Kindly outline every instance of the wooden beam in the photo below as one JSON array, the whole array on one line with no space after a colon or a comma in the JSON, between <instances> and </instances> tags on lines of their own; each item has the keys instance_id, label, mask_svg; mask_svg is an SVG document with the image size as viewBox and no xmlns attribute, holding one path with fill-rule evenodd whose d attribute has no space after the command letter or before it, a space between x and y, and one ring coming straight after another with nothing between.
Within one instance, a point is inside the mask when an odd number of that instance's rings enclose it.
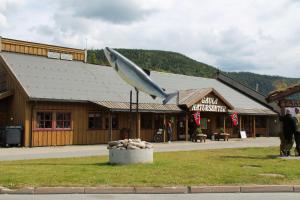
<instances>
[{"instance_id":1,"label":"wooden beam","mask_svg":"<svg viewBox=\"0 0 300 200\"><path fill-rule=\"evenodd\" d=\"M110 111L109 114L109 128L110 140L111 142L113 138L112 135L112 111Z\"/></svg>"},{"instance_id":2,"label":"wooden beam","mask_svg":"<svg viewBox=\"0 0 300 200\"><path fill-rule=\"evenodd\" d=\"M141 138L141 134L140 136L141 130L141 115L139 112L137 115L137 138Z\"/></svg>"},{"instance_id":3,"label":"wooden beam","mask_svg":"<svg viewBox=\"0 0 300 200\"><path fill-rule=\"evenodd\" d=\"M278 100L284 99L284 98L292 95L296 93L300 92L300 85L299 83L294 85L293 85L289 87L284 90L279 90L271 92L266 99L267 99L268 102L272 102Z\"/></svg>"},{"instance_id":4,"label":"wooden beam","mask_svg":"<svg viewBox=\"0 0 300 200\"><path fill-rule=\"evenodd\" d=\"M10 90L8 91L7 91L0 93L0 100L8 97L14 95L14 90Z\"/></svg>"},{"instance_id":5,"label":"wooden beam","mask_svg":"<svg viewBox=\"0 0 300 200\"><path fill-rule=\"evenodd\" d=\"M241 132L242 130L242 116L240 114L239 119L239 128Z\"/></svg>"},{"instance_id":6,"label":"wooden beam","mask_svg":"<svg viewBox=\"0 0 300 200\"><path fill-rule=\"evenodd\" d=\"M224 114L223 126L224 132L225 134L226 132L226 114Z\"/></svg>"},{"instance_id":7,"label":"wooden beam","mask_svg":"<svg viewBox=\"0 0 300 200\"><path fill-rule=\"evenodd\" d=\"M253 117L253 136L255 139L256 135L256 119L254 115Z\"/></svg>"},{"instance_id":8,"label":"wooden beam","mask_svg":"<svg viewBox=\"0 0 300 200\"><path fill-rule=\"evenodd\" d=\"M270 135L269 130L270 132L270 127L269 129L270 123L270 119L268 118L267 117L266 122L267 122L266 127L267 125L266 130L266 136L269 137Z\"/></svg>"},{"instance_id":9,"label":"wooden beam","mask_svg":"<svg viewBox=\"0 0 300 200\"><path fill-rule=\"evenodd\" d=\"M166 133L167 129L166 120L166 115L164 112L163 117L164 130L163 133L163 140L165 144L166 141Z\"/></svg>"},{"instance_id":10,"label":"wooden beam","mask_svg":"<svg viewBox=\"0 0 300 200\"><path fill-rule=\"evenodd\" d=\"M188 112L186 112L185 121L185 138L187 142L188 140Z\"/></svg>"}]
</instances>

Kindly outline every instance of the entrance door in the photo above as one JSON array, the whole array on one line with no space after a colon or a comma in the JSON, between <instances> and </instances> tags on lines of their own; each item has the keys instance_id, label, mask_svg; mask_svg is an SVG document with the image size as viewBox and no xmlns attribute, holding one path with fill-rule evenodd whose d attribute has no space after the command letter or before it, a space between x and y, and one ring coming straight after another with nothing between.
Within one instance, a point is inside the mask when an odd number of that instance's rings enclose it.
<instances>
[{"instance_id":1,"label":"entrance door","mask_svg":"<svg viewBox=\"0 0 300 200\"><path fill-rule=\"evenodd\" d=\"M185 140L186 138L185 132L186 128L185 114L183 113L179 114L179 116L177 122L177 136L178 140Z\"/></svg>"}]
</instances>

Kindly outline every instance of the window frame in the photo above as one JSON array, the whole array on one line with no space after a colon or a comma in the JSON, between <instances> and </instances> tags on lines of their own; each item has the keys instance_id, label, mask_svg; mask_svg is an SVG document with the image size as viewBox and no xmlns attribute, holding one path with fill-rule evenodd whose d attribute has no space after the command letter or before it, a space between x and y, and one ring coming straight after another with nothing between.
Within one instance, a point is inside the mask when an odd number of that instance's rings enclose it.
<instances>
[{"instance_id":1,"label":"window frame","mask_svg":"<svg viewBox=\"0 0 300 200\"><path fill-rule=\"evenodd\" d=\"M54 122L55 128L53 129L58 130L71 130L72 128L72 114L71 112L61 111L57 111L59 112L55 112L55 118ZM57 115L60 114L69 114L70 116L69 120L70 126L71 127L65 128L66 127L60 128L58 128L57 125L57 121L62 121L63 123L67 120L62 119L64 120L57 120Z\"/></svg>"},{"instance_id":2,"label":"window frame","mask_svg":"<svg viewBox=\"0 0 300 200\"><path fill-rule=\"evenodd\" d=\"M112 117L111 115L112 121L112 130L120 130L120 115L117 113L111 113ZM105 118L105 122L104 127L105 130L109 130L110 125L109 122L109 117L111 116L107 115ZM113 120L114 118L118 120L116 120L117 122L117 127L113 127Z\"/></svg>"},{"instance_id":3,"label":"window frame","mask_svg":"<svg viewBox=\"0 0 300 200\"><path fill-rule=\"evenodd\" d=\"M34 121L33 131L66 131L73 130L73 124L72 111L64 110L37 110L35 111L34 112L34 116L33 123ZM70 127L68 128L57 128L57 113L69 113L70 115ZM44 128L38 127L38 113L51 113L51 128Z\"/></svg>"},{"instance_id":4,"label":"window frame","mask_svg":"<svg viewBox=\"0 0 300 200\"><path fill-rule=\"evenodd\" d=\"M104 130L103 121L103 117L104 117L102 112L93 111L89 111L88 114L87 119L87 123L88 121L87 126L88 130ZM90 122L89 117L90 114L99 114L100 116L100 124L101 122L99 129L98 127L94 128L90 128L89 125L89 120ZM95 122L95 119L92 121Z\"/></svg>"},{"instance_id":5,"label":"window frame","mask_svg":"<svg viewBox=\"0 0 300 200\"><path fill-rule=\"evenodd\" d=\"M35 116L35 130L52 130L54 126L54 119L53 121L54 116L53 118L54 113L51 111L36 111ZM39 123L38 118L38 113L50 113L51 115L51 128L47 128L41 127L38 126ZM49 121L48 119L47 121Z\"/></svg>"}]
</instances>

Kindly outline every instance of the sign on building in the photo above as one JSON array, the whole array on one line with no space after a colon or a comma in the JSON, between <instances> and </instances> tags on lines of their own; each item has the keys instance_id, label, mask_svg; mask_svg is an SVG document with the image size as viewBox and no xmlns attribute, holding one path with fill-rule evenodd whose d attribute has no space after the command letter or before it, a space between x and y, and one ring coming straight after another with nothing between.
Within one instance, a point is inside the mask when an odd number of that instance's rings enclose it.
<instances>
[{"instance_id":1,"label":"sign on building","mask_svg":"<svg viewBox=\"0 0 300 200\"><path fill-rule=\"evenodd\" d=\"M200 100L201 101L193 105L191 109L192 111L209 112L227 112L227 106L221 101L216 97L204 97L204 98Z\"/></svg>"}]
</instances>

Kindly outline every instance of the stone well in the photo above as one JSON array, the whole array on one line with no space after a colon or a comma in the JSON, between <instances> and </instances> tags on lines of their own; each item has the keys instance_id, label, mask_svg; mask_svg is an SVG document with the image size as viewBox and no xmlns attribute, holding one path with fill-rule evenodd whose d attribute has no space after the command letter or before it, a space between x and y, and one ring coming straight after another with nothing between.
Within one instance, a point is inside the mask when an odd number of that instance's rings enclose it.
<instances>
[{"instance_id":1,"label":"stone well","mask_svg":"<svg viewBox=\"0 0 300 200\"><path fill-rule=\"evenodd\" d=\"M126 139L124 140L112 141L108 143L109 155L109 163L112 164L128 164L147 163L153 163L153 148L152 144L148 143L149 142L142 141L139 139Z\"/></svg>"}]
</instances>

